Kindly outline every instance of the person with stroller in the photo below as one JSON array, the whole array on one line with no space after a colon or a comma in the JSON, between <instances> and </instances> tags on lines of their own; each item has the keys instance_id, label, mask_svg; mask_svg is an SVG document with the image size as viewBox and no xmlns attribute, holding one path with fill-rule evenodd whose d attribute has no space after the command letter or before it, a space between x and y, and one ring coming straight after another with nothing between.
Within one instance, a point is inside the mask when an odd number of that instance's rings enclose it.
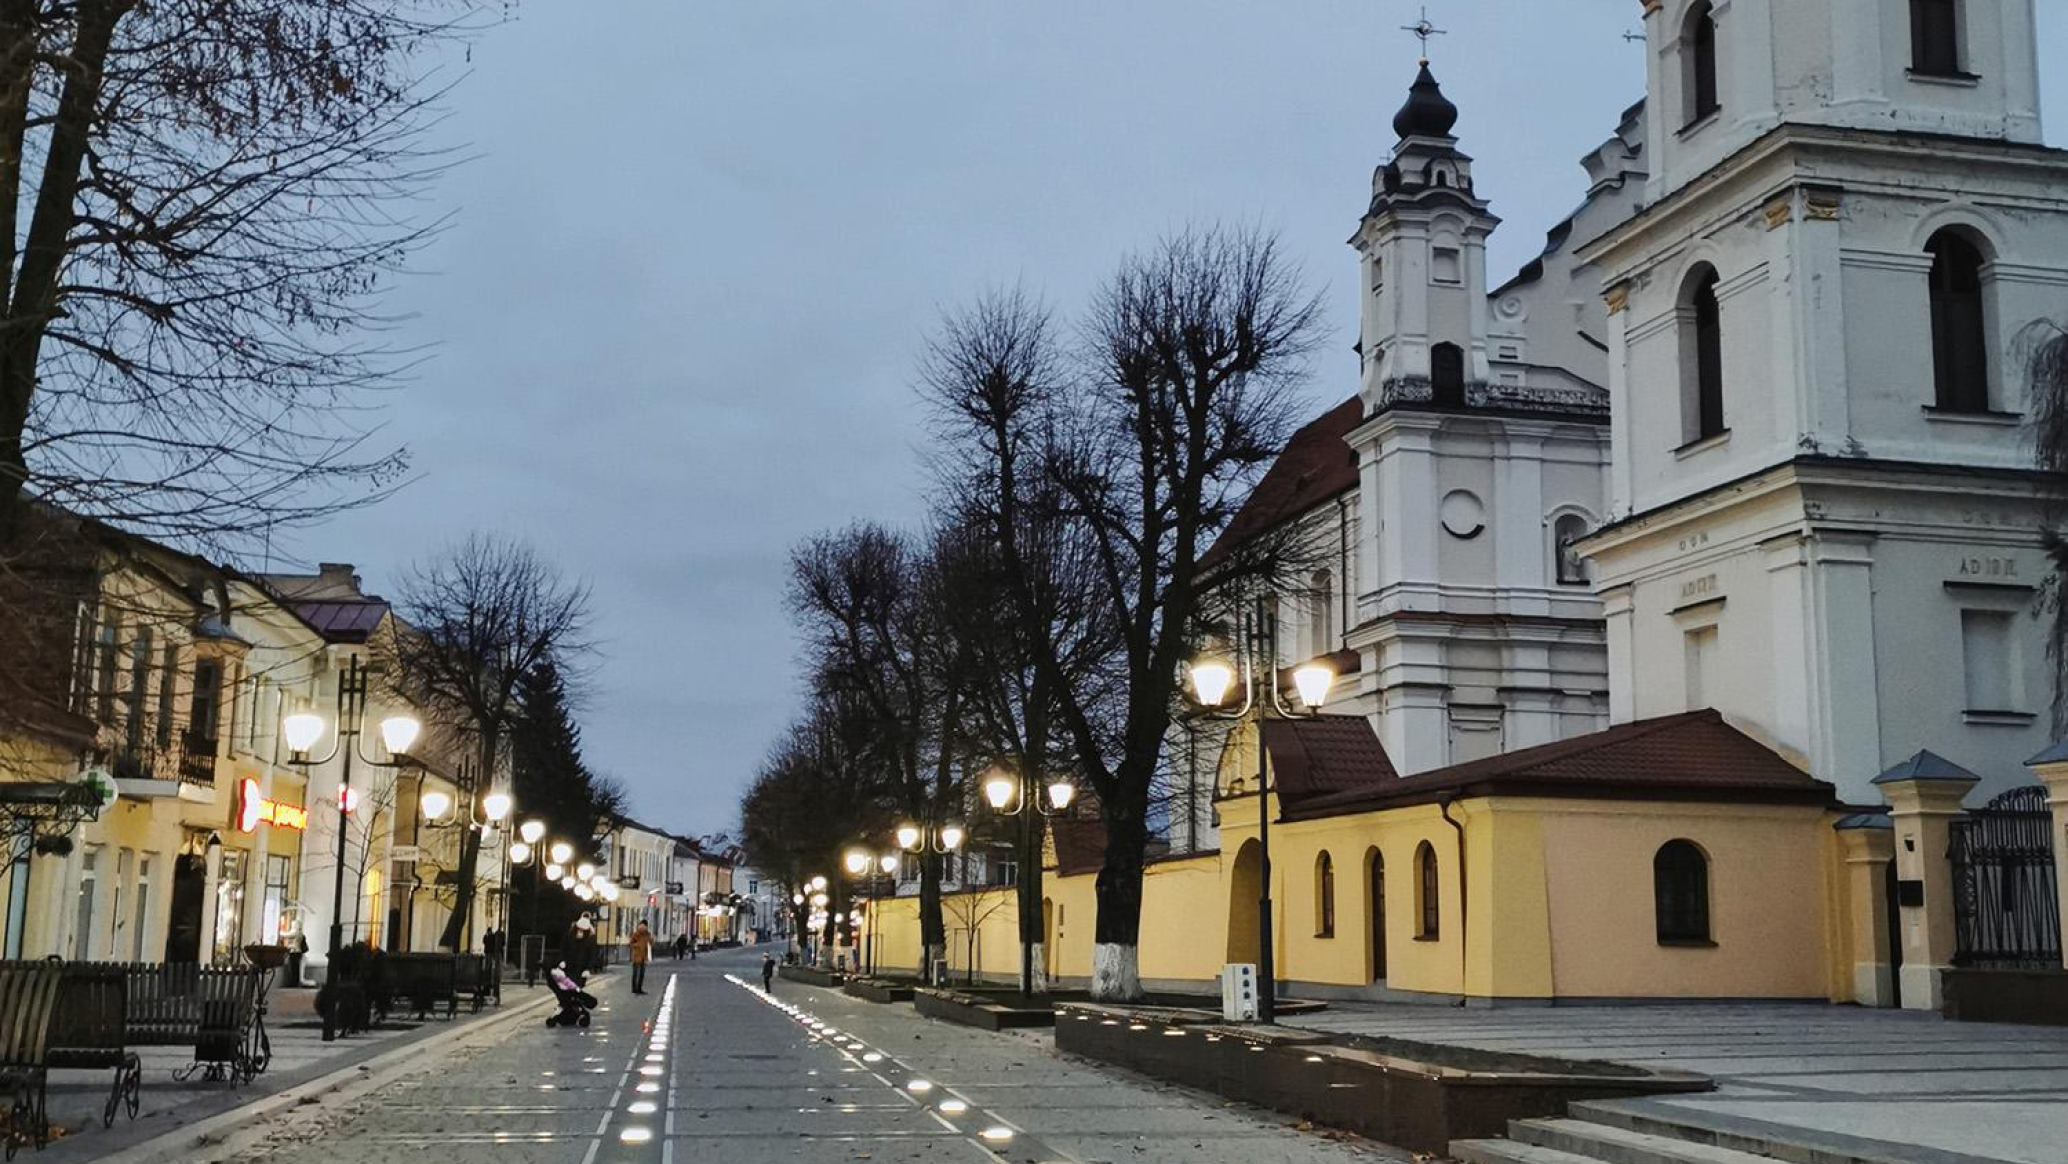
<instances>
[{"instance_id":1,"label":"person with stroller","mask_svg":"<svg viewBox=\"0 0 2068 1164\"><path fill-rule=\"evenodd\" d=\"M571 973L563 961L548 969L546 977L549 988L561 1006L558 1012L547 1017L545 1025L549 1027L564 1026L587 1027L590 1023L590 1013L597 1004L597 1000L585 990L576 973Z\"/></svg>"},{"instance_id":2,"label":"person with stroller","mask_svg":"<svg viewBox=\"0 0 2068 1164\"><path fill-rule=\"evenodd\" d=\"M644 986L647 969L654 943L654 939L647 922L641 918L628 940L632 979L631 993L640 995L645 993Z\"/></svg>"},{"instance_id":3,"label":"person with stroller","mask_svg":"<svg viewBox=\"0 0 2068 1164\"><path fill-rule=\"evenodd\" d=\"M565 963L575 976L584 977L595 968L597 942L593 918L589 913L583 912L571 926Z\"/></svg>"}]
</instances>

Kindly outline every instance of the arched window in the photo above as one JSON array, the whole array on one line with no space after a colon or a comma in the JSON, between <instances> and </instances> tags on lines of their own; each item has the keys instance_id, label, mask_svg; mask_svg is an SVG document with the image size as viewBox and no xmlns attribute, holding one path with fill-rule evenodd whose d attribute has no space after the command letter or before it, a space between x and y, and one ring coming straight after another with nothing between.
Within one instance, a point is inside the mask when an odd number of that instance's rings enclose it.
<instances>
[{"instance_id":1,"label":"arched window","mask_svg":"<svg viewBox=\"0 0 2068 1164\"><path fill-rule=\"evenodd\" d=\"M1309 597L1310 606L1308 623L1310 634L1307 653L1312 658L1332 653L1336 647L1336 638L1334 612L1336 600L1332 574L1327 570L1319 570L1312 576Z\"/></svg>"},{"instance_id":2,"label":"arched window","mask_svg":"<svg viewBox=\"0 0 2068 1164\"><path fill-rule=\"evenodd\" d=\"M1963 74L1960 51L1960 0L1910 0L1911 30L1913 57L1911 69L1917 73L1938 76L1959 76Z\"/></svg>"},{"instance_id":3,"label":"arched window","mask_svg":"<svg viewBox=\"0 0 2068 1164\"><path fill-rule=\"evenodd\" d=\"M1683 442L1691 444L1726 432L1723 390L1723 346L1717 286L1720 280L1714 268L1705 265L1697 269L1687 281L1680 317L1682 322Z\"/></svg>"},{"instance_id":4,"label":"arched window","mask_svg":"<svg viewBox=\"0 0 2068 1164\"><path fill-rule=\"evenodd\" d=\"M1719 111L1717 28L1711 2L1701 0L1690 8L1683 30L1682 52L1686 111L1685 124L1691 125Z\"/></svg>"},{"instance_id":5,"label":"arched window","mask_svg":"<svg viewBox=\"0 0 2068 1164\"><path fill-rule=\"evenodd\" d=\"M1464 355L1459 345L1446 342L1435 344L1431 350L1431 374L1434 403L1450 406L1464 405L1465 388Z\"/></svg>"},{"instance_id":6,"label":"arched window","mask_svg":"<svg viewBox=\"0 0 2068 1164\"><path fill-rule=\"evenodd\" d=\"M1335 931L1335 882L1332 858L1328 852L1324 851L1319 854L1316 864L1315 935L1320 938L1333 938Z\"/></svg>"},{"instance_id":7,"label":"arched window","mask_svg":"<svg viewBox=\"0 0 2068 1164\"><path fill-rule=\"evenodd\" d=\"M1654 884L1657 940L1662 944L1683 943L1705 943L1710 941L1708 871L1708 861L1701 849L1691 841L1677 838L1660 847L1654 858Z\"/></svg>"},{"instance_id":8,"label":"arched window","mask_svg":"<svg viewBox=\"0 0 2068 1164\"><path fill-rule=\"evenodd\" d=\"M1437 858L1432 845L1425 841L1418 846L1415 859L1416 871L1416 903L1418 920L1417 939L1422 940L1436 940L1440 933L1440 902Z\"/></svg>"},{"instance_id":9,"label":"arched window","mask_svg":"<svg viewBox=\"0 0 2068 1164\"><path fill-rule=\"evenodd\" d=\"M1573 545L1589 532L1586 519L1582 515L1569 513L1557 517L1553 527L1556 580L1559 585L1583 586L1589 583L1587 565Z\"/></svg>"},{"instance_id":10,"label":"arched window","mask_svg":"<svg viewBox=\"0 0 2068 1164\"><path fill-rule=\"evenodd\" d=\"M1944 410L1962 412L1988 411L1988 352L1982 292L1983 257L1978 248L1955 230L1940 230L1926 245L1932 260L1930 276L1931 333L1936 407Z\"/></svg>"}]
</instances>

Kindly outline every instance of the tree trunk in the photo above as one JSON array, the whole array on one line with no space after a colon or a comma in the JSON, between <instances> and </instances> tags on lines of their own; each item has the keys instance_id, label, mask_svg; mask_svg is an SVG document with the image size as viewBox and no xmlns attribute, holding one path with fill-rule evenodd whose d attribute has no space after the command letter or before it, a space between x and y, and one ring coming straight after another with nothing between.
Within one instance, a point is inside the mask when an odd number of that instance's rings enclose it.
<instances>
[{"instance_id":1,"label":"tree trunk","mask_svg":"<svg viewBox=\"0 0 2068 1164\"><path fill-rule=\"evenodd\" d=\"M1144 996L1139 977L1138 946L1142 899L1142 853L1147 830L1139 813L1108 814L1109 839L1103 864L1096 882L1097 911L1091 992L1097 1001L1135 1001ZM1123 836L1122 832L1141 834L1135 837ZM1122 817L1118 827L1112 816Z\"/></svg>"},{"instance_id":2,"label":"tree trunk","mask_svg":"<svg viewBox=\"0 0 2068 1164\"><path fill-rule=\"evenodd\" d=\"M944 955L946 946L945 927L942 906L942 855L929 851L923 854L921 861L920 908L921 918L921 953L920 978L929 981L934 962Z\"/></svg>"},{"instance_id":3,"label":"tree trunk","mask_svg":"<svg viewBox=\"0 0 2068 1164\"><path fill-rule=\"evenodd\" d=\"M469 930L483 830L468 827L462 830L454 908L441 937L441 945L456 952L466 952L471 944ZM480 767L474 792L470 795L466 809L468 822L472 821L480 795L492 780L499 746L499 732L484 729L481 733Z\"/></svg>"}]
</instances>

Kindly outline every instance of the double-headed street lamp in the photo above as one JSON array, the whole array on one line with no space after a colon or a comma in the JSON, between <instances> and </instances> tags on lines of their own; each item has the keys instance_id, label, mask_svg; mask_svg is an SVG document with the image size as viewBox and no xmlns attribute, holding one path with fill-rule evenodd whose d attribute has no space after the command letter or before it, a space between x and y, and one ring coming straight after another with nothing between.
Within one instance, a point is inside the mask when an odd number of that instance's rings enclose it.
<instances>
[{"instance_id":1,"label":"double-headed street lamp","mask_svg":"<svg viewBox=\"0 0 2068 1164\"><path fill-rule=\"evenodd\" d=\"M1317 715L1335 678L1334 669L1319 659L1294 667L1291 677L1300 707L1289 706L1280 687L1276 612L1260 597L1247 618L1238 615L1234 659L1203 658L1190 667L1193 690L1198 703L1212 716L1232 720L1256 719L1257 795L1260 872L1258 922L1258 1022L1268 1024L1275 1022L1275 984L1273 907L1269 839L1269 765L1262 724L1269 718L1302 719ZM1242 702L1239 708L1221 710L1239 681Z\"/></svg>"},{"instance_id":2,"label":"double-headed street lamp","mask_svg":"<svg viewBox=\"0 0 2068 1164\"><path fill-rule=\"evenodd\" d=\"M356 800L351 784L354 757L376 768L402 769L410 763L409 751L421 733L421 722L407 714L392 714L381 720L377 729L389 759L383 760L361 754L371 674L355 653L339 677L331 749L321 757L311 757L308 752L322 739L329 726L321 714L309 708L285 715L280 729L290 751L290 764L305 770L342 755L343 762L338 798L338 840L331 921L328 938L326 980L334 980L343 943L342 912L348 837L348 819ZM336 1039L337 992L333 991L323 1014L322 1039L327 1042Z\"/></svg>"},{"instance_id":3,"label":"double-headed street lamp","mask_svg":"<svg viewBox=\"0 0 2068 1164\"><path fill-rule=\"evenodd\" d=\"M1038 789L1033 772L1024 770L1014 773L995 767L982 783L983 794L994 813L1018 817L1020 824L1018 843L1019 932L1021 948L1020 994L1025 998L1033 994L1033 947L1041 938L1040 860L1037 820L1044 817L1057 817L1067 812L1077 793L1074 783L1057 777Z\"/></svg>"},{"instance_id":4,"label":"double-headed street lamp","mask_svg":"<svg viewBox=\"0 0 2068 1164\"><path fill-rule=\"evenodd\" d=\"M857 878L866 877L868 910L862 915L865 925L860 934L861 947L860 960L865 973L875 973L873 951L876 935L870 924L875 916L876 882L878 876L892 876L901 864L901 855L893 852L877 854L859 848L848 851L845 858L846 870ZM849 914L855 913L851 902Z\"/></svg>"}]
</instances>

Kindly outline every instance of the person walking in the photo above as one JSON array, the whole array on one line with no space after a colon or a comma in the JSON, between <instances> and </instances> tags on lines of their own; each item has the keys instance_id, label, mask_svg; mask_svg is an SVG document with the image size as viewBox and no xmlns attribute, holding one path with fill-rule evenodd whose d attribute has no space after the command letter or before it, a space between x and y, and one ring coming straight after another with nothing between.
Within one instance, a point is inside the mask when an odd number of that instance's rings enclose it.
<instances>
[{"instance_id":1,"label":"person walking","mask_svg":"<svg viewBox=\"0 0 2068 1164\"><path fill-rule=\"evenodd\" d=\"M761 975L765 993L772 993L773 980L776 972L777 964L772 954L765 952L761 968Z\"/></svg>"},{"instance_id":2,"label":"person walking","mask_svg":"<svg viewBox=\"0 0 2068 1164\"><path fill-rule=\"evenodd\" d=\"M654 939L647 922L642 919L637 924L629 939L630 955L632 970L632 994L645 994L644 985L648 962L651 956Z\"/></svg>"},{"instance_id":3,"label":"person walking","mask_svg":"<svg viewBox=\"0 0 2068 1164\"><path fill-rule=\"evenodd\" d=\"M675 959L681 960L689 950L690 940L686 933L677 936L674 942Z\"/></svg>"}]
</instances>

